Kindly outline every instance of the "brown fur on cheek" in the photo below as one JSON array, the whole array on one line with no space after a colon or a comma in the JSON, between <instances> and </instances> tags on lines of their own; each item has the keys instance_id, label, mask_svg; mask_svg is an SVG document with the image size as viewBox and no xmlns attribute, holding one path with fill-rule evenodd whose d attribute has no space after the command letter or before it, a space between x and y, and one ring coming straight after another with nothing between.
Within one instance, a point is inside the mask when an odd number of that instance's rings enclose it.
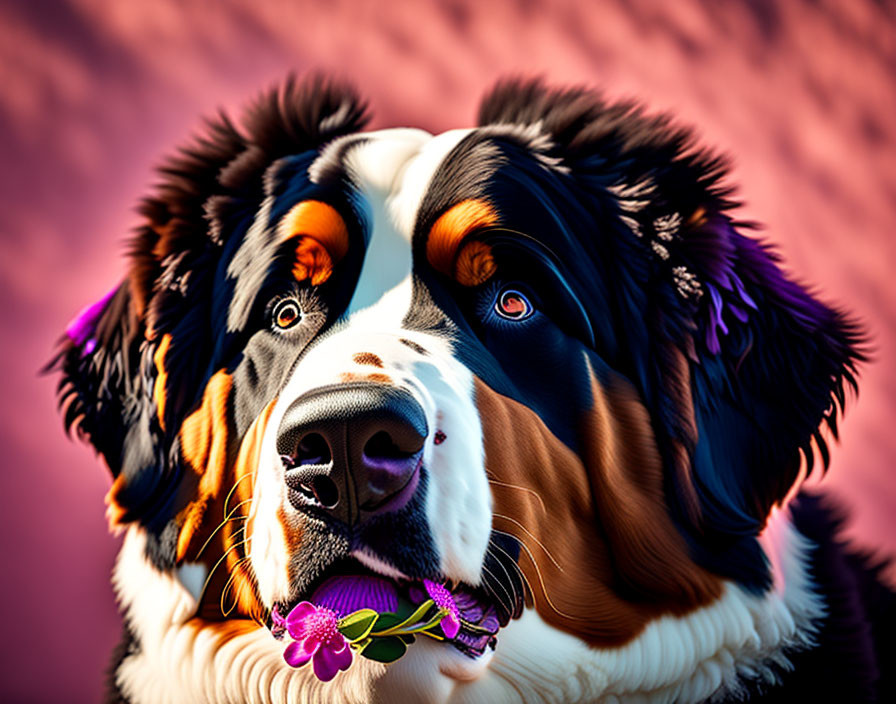
<instances>
[{"instance_id":1,"label":"brown fur on cheek","mask_svg":"<svg viewBox=\"0 0 896 704\"><path fill-rule=\"evenodd\" d=\"M497 393L476 378L476 399L483 426L486 463L494 501L493 529L512 536L521 544L519 564L530 588L534 607L545 621L596 646L621 645L638 635L650 620L667 613L683 615L716 599L721 593L720 581L696 565L667 513L662 490L662 468L646 413L631 388L620 378L605 389L592 379L594 406L583 418L580 430L582 457L556 438L531 408Z\"/></svg>"},{"instance_id":2,"label":"brown fur on cheek","mask_svg":"<svg viewBox=\"0 0 896 704\"><path fill-rule=\"evenodd\" d=\"M264 432L274 405L271 401L253 422L239 444L233 436L230 402L232 377L221 370L213 376L206 387L201 406L183 422L180 433L182 456L194 473L186 476L180 492L191 497L177 518L181 524L177 547L177 562L203 562L209 570L205 591L198 610L198 616L212 620L230 616L248 617L261 623L266 617L266 611L258 598L254 577L247 558L251 533L249 513Z\"/></svg>"}]
</instances>

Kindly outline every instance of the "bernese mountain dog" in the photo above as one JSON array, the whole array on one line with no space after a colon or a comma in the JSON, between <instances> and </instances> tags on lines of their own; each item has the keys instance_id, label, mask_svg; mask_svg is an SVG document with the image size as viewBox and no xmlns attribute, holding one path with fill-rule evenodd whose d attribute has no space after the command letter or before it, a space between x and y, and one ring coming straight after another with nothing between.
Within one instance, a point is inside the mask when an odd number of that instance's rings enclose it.
<instances>
[{"instance_id":1,"label":"bernese mountain dog","mask_svg":"<svg viewBox=\"0 0 896 704\"><path fill-rule=\"evenodd\" d=\"M894 701L894 596L881 582L881 566L845 549L836 536L840 518L821 496L798 491L800 479L822 464L864 351L863 334L852 321L783 274L775 254L736 219L725 160L698 145L691 132L632 103L610 103L587 89L552 90L538 81L503 81L482 102L478 127L437 134L406 128L365 132L367 105L348 87L315 76L265 92L236 124L223 114L163 165L159 182L142 204L123 282L71 322L55 362L65 423L94 446L112 474L107 520L125 539L113 574L125 630L110 669L110 702L503 702ZM383 613L425 586L455 623L432 637L395 636L392 657L368 658L330 627L373 599ZM321 617L296 636L293 615ZM302 651L313 629L319 651Z\"/></svg>"}]
</instances>

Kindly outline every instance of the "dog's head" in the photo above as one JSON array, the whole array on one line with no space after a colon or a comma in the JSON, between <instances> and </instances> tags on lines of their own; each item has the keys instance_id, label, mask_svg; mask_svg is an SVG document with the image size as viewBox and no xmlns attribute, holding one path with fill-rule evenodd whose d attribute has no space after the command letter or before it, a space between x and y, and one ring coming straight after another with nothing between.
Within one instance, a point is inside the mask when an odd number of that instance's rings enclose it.
<instances>
[{"instance_id":1,"label":"dog's head","mask_svg":"<svg viewBox=\"0 0 896 704\"><path fill-rule=\"evenodd\" d=\"M316 80L270 92L254 106L238 128L222 117L162 169L162 182L140 208L145 221L132 244L129 272L121 285L75 320L60 358L65 419L97 448L115 479L108 500L113 525L137 524L146 533L148 557L162 572L199 562L208 578L198 611L205 619L253 618L262 623L328 585L359 578L400 590L428 579L444 583L495 621L493 629L464 626L452 645L474 657L493 644L493 632L530 608L552 626L594 646L616 647L633 639L653 618L684 615L719 598L725 579L759 593L769 586L769 569L756 540L773 506L784 498L816 451L827 457L821 426L835 432L845 384L854 384L857 332L850 322L783 275L773 254L733 220L722 160L696 147L688 133L627 104L607 105L589 91L549 91L537 83L505 83L485 98L478 128L433 135L411 128L364 133L365 109L351 91Z\"/></svg>"}]
</instances>

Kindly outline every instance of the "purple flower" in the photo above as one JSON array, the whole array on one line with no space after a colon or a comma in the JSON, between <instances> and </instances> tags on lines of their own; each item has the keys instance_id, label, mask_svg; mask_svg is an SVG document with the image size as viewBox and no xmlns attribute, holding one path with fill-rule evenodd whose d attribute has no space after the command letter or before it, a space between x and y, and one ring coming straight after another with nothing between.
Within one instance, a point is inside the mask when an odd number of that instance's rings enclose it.
<instances>
[{"instance_id":1,"label":"purple flower","mask_svg":"<svg viewBox=\"0 0 896 704\"><path fill-rule=\"evenodd\" d=\"M288 615L285 620L286 627L291 637L296 640L285 649L284 658L291 667L299 667L313 659L313 670L318 679L325 682L333 679L338 671L348 669L352 661L352 654L347 639L338 631L338 619L336 613L329 609L317 607L306 601L298 604Z\"/></svg>"},{"instance_id":2,"label":"purple flower","mask_svg":"<svg viewBox=\"0 0 896 704\"><path fill-rule=\"evenodd\" d=\"M372 609L379 613L396 611L398 606L398 595L394 583L385 579L369 576L339 576L329 578L320 585L311 597L311 602L317 606L333 610L340 619L360 609Z\"/></svg>"},{"instance_id":3,"label":"purple flower","mask_svg":"<svg viewBox=\"0 0 896 704\"><path fill-rule=\"evenodd\" d=\"M427 593L434 603L440 610L444 610L446 614L440 623L441 628L449 640L454 638L457 634L460 628L459 612L456 604L449 590L443 585L424 579L423 583Z\"/></svg>"}]
</instances>

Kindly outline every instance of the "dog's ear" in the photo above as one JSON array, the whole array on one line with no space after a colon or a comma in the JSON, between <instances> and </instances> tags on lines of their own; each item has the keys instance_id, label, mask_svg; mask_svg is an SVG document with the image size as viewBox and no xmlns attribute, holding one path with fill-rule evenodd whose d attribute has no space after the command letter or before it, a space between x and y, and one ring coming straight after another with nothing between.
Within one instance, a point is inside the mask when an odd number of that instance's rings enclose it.
<instances>
[{"instance_id":1,"label":"dog's ear","mask_svg":"<svg viewBox=\"0 0 896 704\"><path fill-rule=\"evenodd\" d=\"M161 490L166 467L157 423L153 422L152 370L152 345L144 338L142 316L134 303L130 285L127 280L115 287L100 300L87 307L70 323L50 368L60 372L59 399L66 429L90 443L104 460L114 478L113 490L118 495L110 507L110 523L119 524L132 520L144 506L154 501Z\"/></svg>"},{"instance_id":2,"label":"dog's ear","mask_svg":"<svg viewBox=\"0 0 896 704\"><path fill-rule=\"evenodd\" d=\"M611 365L632 379L648 407L666 469L666 492L674 517L702 563L745 584L762 586L768 575L755 541L775 503L783 500L798 478L802 462L810 472L816 449L827 466L828 452L821 425L836 437L838 412L842 411L846 386L855 387L855 364L863 359L861 335L856 325L840 312L825 305L783 273L774 252L745 232L751 225L732 221L731 189L724 184L726 161L696 146L693 136L664 117L648 117L635 104L607 104L588 90L549 91L535 81L500 83L480 108L480 124L510 123L537 126L552 142L542 149L568 172L567 189L590 202L595 221L570 224L588 236L594 271L605 278L606 305L598 314L610 323L598 347Z\"/></svg>"},{"instance_id":3,"label":"dog's ear","mask_svg":"<svg viewBox=\"0 0 896 704\"><path fill-rule=\"evenodd\" d=\"M682 518L692 530L717 543L718 553L736 555L735 544L760 532L773 506L783 500L799 478L801 467L811 473L817 451L826 469L830 458L823 428L836 440L838 415L844 408L846 386L856 391L856 363L864 359L862 335L857 325L841 312L824 304L782 272L775 252L754 238L743 234L715 201L685 212L680 229L669 243L669 260L657 272L672 281L657 281L657 286L670 285L678 301L654 311L652 323L657 326L652 360L654 368L668 373L654 399L667 407L667 418L659 422L676 469L674 489ZM693 304L693 317L679 321L678 333L670 335L660 329L689 307L680 304ZM742 561L724 566L739 573L748 563Z\"/></svg>"},{"instance_id":4,"label":"dog's ear","mask_svg":"<svg viewBox=\"0 0 896 704\"><path fill-rule=\"evenodd\" d=\"M315 75L299 83L290 77L283 85L265 92L246 112L239 128L223 114L207 122L205 133L164 163L154 192L138 207L142 222L130 244L128 277L106 297L86 309L72 323L51 368L61 370L60 399L67 428L74 428L99 451L115 478L109 497L112 523L139 522L160 532L164 530L178 501L178 480L182 473L179 433L182 423L201 402L209 379L239 353L239 343L251 330L233 329L226 324L232 281L225 275L228 263L265 196L265 173L279 158L311 153L327 141L361 129L367 120L366 107L351 88Z\"/></svg>"},{"instance_id":5,"label":"dog's ear","mask_svg":"<svg viewBox=\"0 0 896 704\"><path fill-rule=\"evenodd\" d=\"M126 281L116 286L99 300L83 309L69 324L56 356L48 368L60 371L62 376L58 386L60 404L66 430L76 432L82 438L90 442L105 461L113 475L117 477L122 465L122 446L128 411L140 392L139 362L134 347L139 324L133 309L128 286Z\"/></svg>"}]
</instances>

